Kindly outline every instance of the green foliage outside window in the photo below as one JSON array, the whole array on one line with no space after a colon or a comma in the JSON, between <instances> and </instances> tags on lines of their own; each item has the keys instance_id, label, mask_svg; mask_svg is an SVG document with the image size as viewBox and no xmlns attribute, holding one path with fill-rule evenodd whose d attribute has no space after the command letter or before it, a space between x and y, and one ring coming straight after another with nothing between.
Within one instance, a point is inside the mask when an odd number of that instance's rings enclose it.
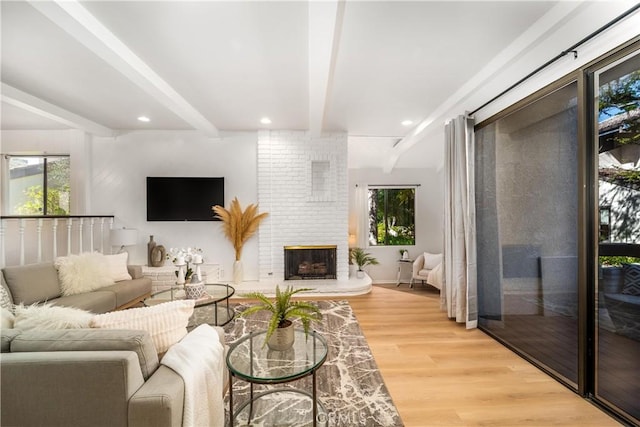
<instances>
[{"instance_id":1,"label":"green foliage outside window","mask_svg":"<svg viewBox=\"0 0 640 427\"><path fill-rule=\"evenodd\" d=\"M415 188L397 188L393 189L379 188L369 190L369 221L370 225L369 236L369 245L415 245Z\"/></svg>"},{"instance_id":2,"label":"green foliage outside window","mask_svg":"<svg viewBox=\"0 0 640 427\"><path fill-rule=\"evenodd\" d=\"M30 187L24 191L27 200L16 208L16 213L20 215L42 215L44 211L44 206L43 187L39 185ZM68 211L61 206L61 198L64 199L64 195L68 200L68 190L64 191L57 189L48 189L47 194L47 210L46 215L68 215ZM68 202L66 204L68 207Z\"/></svg>"},{"instance_id":3,"label":"green foliage outside window","mask_svg":"<svg viewBox=\"0 0 640 427\"><path fill-rule=\"evenodd\" d=\"M14 207L14 214L23 215L68 215L70 211L70 160L68 156L62 157L47 157L43 158L44 168L32 176L36 177L40 176L42 184L31 185L22 191L21 202ZM46 196L45 193L45 179L46 181Z\"/></svg>"},{"instance_id":4,"label":"green foliage outside window","mask_svg":"<svg viewBox=\"0 0 640 427\"><path fill-rule=\"evenodd\" d=\"M636 263L640 263L640 258L636 257L626 256L600 256L599 261L601 265L610 266L616 266L620 267L626 264Z\"/></svg>"}]
</instances>

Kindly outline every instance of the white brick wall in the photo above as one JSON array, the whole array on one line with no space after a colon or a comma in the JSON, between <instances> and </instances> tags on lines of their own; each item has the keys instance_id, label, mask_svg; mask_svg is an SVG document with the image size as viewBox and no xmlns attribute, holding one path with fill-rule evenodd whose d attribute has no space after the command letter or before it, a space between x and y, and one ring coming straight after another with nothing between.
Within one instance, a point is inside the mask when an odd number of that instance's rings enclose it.
<instances>
[{"instance_id":1,"label":"white brick wall","mask_svg":"<svg viewBox=\"0 0 640 427\"><path fill-rule=\"evenodd\" d=\"M152 279L152 294L169 289L173 286L175 286L177 278L175 273L177 269L174 265L163 265L165 266L158 267L142 266L142 276ZM223 274L223 270L221 266L217 264L201 264L202 281L208 284L214 284L219 282L222 278Z\"/></svg>"},{"instance_id":2,"label":"white brick wall","mask_svg":"<svg viewBox=\"0 0 640 427\"><path fill-rule=\"evenodd\" d=\"M269 212L269 216L259 229L259 279L275 279L280 281L284 279L284 245L337 245L337 280L348 280L348 215L347 134L341 133L312 137L306 131L260 131L258 138L258 200L261 211Z\"/></svg>"}]
</instances>

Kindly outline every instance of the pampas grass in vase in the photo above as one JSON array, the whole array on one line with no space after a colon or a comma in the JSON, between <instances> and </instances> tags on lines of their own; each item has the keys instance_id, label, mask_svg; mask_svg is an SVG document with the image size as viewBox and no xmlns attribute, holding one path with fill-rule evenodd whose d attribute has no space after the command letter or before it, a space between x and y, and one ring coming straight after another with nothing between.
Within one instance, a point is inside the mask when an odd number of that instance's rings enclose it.
<instances>
[{"instance_id":1,"label":"pampas grass in vase","mask_svg":"<svg viewBox=\"0 0 640 427\"><path fill-rule=\"evenodd\" d=\"M233 282L238 285L242 280L243 272L241 260L242 250L245 242L256 233L260 223L269 213L262 213L258 214L258 205L251 204L243 211L237 198L233 198L229 211L221 206L217 205L212 208L215 213L217 218L223 221L223 233L234 247L235 253L235 259L233 273Z\"/></svg>"}]
</instances>

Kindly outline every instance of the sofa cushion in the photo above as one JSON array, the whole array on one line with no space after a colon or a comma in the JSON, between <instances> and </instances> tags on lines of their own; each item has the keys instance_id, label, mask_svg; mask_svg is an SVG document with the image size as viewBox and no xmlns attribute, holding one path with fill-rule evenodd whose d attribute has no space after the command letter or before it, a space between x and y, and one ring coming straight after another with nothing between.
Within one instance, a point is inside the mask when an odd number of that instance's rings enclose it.
<instances>
[{"instance_id":1,"label":"sofa cushion","mask_svg":"<svg viewBox=\"0 0 640 427\"><path fill-rule=\"evenodd\" d=\"M425 278L425 281L428 276L431 270L427 269L423 269L418 272L418 275Z\"/></svg>"},{"instance_id":2,"label":"sofa cushion","mask_svg":"<svg viewBox=\"0 0 640 427\"><path fill-rule=\"evenodd\" d=\"M127 265L128 255L127 251L119 254L107 255L104 256L107 263L110 274L114 282L125 280L131 280L132 278L128 270Z\"/></svg>"},{"instance_id":3,"label":"sofa cushion","mask_svg":"<svg viewBox=\"0 0 640 427\"><path fill-rule=\"evenodd\" d=\"M149 332L158 353L165 353L170 346L181 340L187 333L188 320L193 313L195 300L178 300L147 307L135 308L98 315L94 316L91 322L91 327L99 328L144 330Z\"/></svg>"},{"instance_id":4,"label":"sofa cushion","mask_svg":"<svg viewBox=\"0 0 640 427\"><path fill-rule=\"evenodd\" d=\"M2 329L0 332L0 349L2 353L10 352L10 347L11 343L14 338L22 333L22 331L15 329Z\"/></svg>"},{"instance_id":5,"label":"sofa cushion","mask_svg":"<svg viewBox=\"0 0 640 427\"><path fill-rule=\"evenodd\" d=\"M35 329L62 329L85 328L89 328L89 323L94 314L84 310L70 307L53 306L49 304L25 306L21 304L15 307L15 313L14 328L25 331Z\"/></svg>"},{"instance_id":6,"label":"sofa cushion","mask_svg":"<svg viewBox=\"0 0 640 427\"><path fill-rule=\"evenodd\" d=\"M72 330L51 330L47 331L37 330L24 332L13 338L10 347L12 352L38 352L61 351L132 351L137 354L143 376L145 380L158 368L159 363L155 348L147 332L138 330L113 330L91 329L74 329Z\"/></svg>"},{"instance_id":7,"label":"sofa cushion","mask_svg":"<svg viewBox=\"0 0 640 427\"><path fill-rule=\"evenodd\" d=\"M61 289L59 284L57 271L51 262L47 263L30 264L21 266L15 266L5 267L3 270L5 280L13 298L14 305L22 303L27 305L56 298L61 295Z\"/></svg>"},{"instance_id":8,"label":"sofa cushion","mask_svg":"<svg viewBox=\"0 0 640 427\"><path fill-rule=\"evenodd\" d=\"M621 293L627 295L640 296L640 264L625 264L623 267L624 282L623 287Z\"/></svg>"},{"instance_id":9,"label":"sofa cushion","mask_svg":"<svg viewBox=\"0 0 640 427\"><path fill-rule=\"evenodd\" d=\"M92 252L57 258L55 262L60 280L60 287L63 295L66 296L93 291L113 284L114 282L111 276L107 260L103 254L96 252Z\"/></svg>"},{"instance_id":10,"label":"sofa cushion","mask_svg":"<svg viewBox=\"0 0 640 427\"><path fill-rule=\"evenodd\" d=\"M132 279L134 279L143 278L144 276L143 272L142 267L141 265L128 265L127 268L129 274L131 275Z\"/></svg>"},{"instance_id":11,"label":"sofa cushion","mask_svg":"<svg viewBox=\"0 0 640 427\"><path fill-rule=\"evenodd\" d=\"M141 297L150 293L152 282L150 278L143 278L139 279L136 279L118 282L113 285L102 288L101 291L109 291L114 292L116 301L116 307L119 307L132 301L137 300L141 300Z\"/></svg>"},{"instance_id":12,"label":"sofa cushion","mask_svg":"<svg viewBox=\"0 0 640 427\"><path fill-rule=\"evenodd\" d=\"M98 290L91 292L67 296L62 296L50 301L52 305L60 306L73 307L90 311L97 314L104 313L114 310L116 307L116 295L111 291Z\"/></svg>"}]
</instances>

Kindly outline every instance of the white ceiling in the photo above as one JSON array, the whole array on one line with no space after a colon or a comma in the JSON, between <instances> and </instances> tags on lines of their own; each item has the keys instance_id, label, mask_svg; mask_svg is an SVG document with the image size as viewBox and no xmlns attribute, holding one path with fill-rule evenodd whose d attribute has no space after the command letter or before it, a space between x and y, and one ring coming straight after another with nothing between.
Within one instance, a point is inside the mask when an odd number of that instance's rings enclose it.
<instances>
[{"instance_id":1,"label":"white ceiling","mask_svg":"<svg viewBox=\"0 0 640 427\"><path fill-rule=\"evenodd\" d=\"M450 104L451 96L462 88L471 93L474 76L508 48L519 36L535 27L543 17L556 13L559 24L574 7L555 1L324 1L315 2L179 1L3 1L1 5L1 31L2 129L56 129L77 127L102 136L139 129L196 130L215 138L225 131L251 131L263 128L309 130L313 133L345 130L350 136L350 153L359 150L360 156L351 155L349 166L376 167L390 155L395 143L410 133L413 127ZM409 156L397 162L401 166L421 165ZM583 28L586 35L601 24L597 22ZM152 118L148 124L137 121L140 114ZM267 115L273 124L263 125L259 120ZM414 126L403 126L400 121L413 120Z\"/></svg>"}]
</instances>

